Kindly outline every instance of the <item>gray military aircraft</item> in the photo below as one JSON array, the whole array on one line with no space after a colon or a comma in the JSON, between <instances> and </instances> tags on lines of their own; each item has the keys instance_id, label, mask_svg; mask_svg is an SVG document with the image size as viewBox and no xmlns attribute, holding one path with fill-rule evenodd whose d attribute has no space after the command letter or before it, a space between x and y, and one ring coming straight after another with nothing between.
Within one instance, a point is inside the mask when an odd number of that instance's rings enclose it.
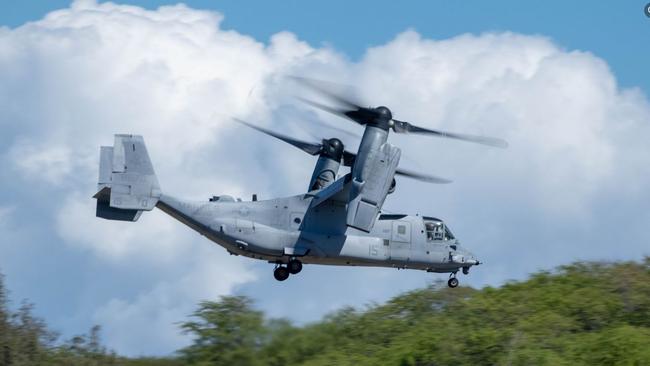
<instances>
[{"instance_id":1,"label":"gray military aircraft","mask_svg":"<svg viewBox=\"0 0 650 366\"><path fill-rule=\"evenodd\" d=\"M472 266L480 264L477 257L461 246L443 220L428 216L382 213L381 209L388 194L393 193L396 187L395 175L436 183L449 183L444 179L398 168L401 150L387 142L389 130L399 133L425 134L503 147L508 145L499 139L444 132L420 127L395 119L387 107L364 107L331 91L324 82L299 78L299 82L329 99L333 106L302 99L313 106L347 118L366 127L356 154L346 151L338 138L323 139L321 143L308 143L261 128L243 121L239 122L284 141L318 158L306 194L258 201L256 195L249 202L226 195L214 196L205 202L186 201L162 193L142 136L122 134L114 135L114 146L101 146L96 213L97 217L112 220L137 221L143 211L149 211L156 207L224 248L233 255L241 255L275 264L274 277L280 282L300 272L304 264L389 267L450 274L448 287L458 287L457 271L467 274ZM340 164L351 167L351 173L339 176Z\"/></svg>"}]
</instances>

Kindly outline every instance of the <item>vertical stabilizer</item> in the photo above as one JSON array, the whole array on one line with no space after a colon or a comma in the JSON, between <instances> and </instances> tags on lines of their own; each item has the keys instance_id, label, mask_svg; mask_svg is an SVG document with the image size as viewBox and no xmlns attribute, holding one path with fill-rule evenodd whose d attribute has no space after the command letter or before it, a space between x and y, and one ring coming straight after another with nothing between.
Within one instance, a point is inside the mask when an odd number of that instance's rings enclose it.
<instances>
[{"instance_id":1,"label":"vertical stabilizer","mask_svg":"<svg viewBox=\"0 0 650 366\"><path fill-rule=\"evenodd\" d=\"M101 146L100 151L100 161L98 185L98 192L94 197L98 200L96 216L112 220L131 221L137 221L142 211L149 211L153 209L161 195L160 187L142 137L141 135L115 135L114 147Z\"/></svg>"}]
</instances>

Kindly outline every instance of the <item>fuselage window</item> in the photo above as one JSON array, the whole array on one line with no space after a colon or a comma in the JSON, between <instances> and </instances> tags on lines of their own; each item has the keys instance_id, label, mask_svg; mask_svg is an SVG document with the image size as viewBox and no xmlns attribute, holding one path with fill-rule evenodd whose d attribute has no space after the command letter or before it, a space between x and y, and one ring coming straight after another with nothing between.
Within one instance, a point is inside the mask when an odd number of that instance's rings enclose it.
<instances>
[{"instance_id":1,"label":"fuselage window","mask_svg":"<svg viewBox=\"0 0 650 366\"><path fill-rule=\"evenodd\" d=\"M399 225L398 228L398 234L403 235L407 234L406 233L406 226L402 225Z\"/></svg>"}]
</instances>

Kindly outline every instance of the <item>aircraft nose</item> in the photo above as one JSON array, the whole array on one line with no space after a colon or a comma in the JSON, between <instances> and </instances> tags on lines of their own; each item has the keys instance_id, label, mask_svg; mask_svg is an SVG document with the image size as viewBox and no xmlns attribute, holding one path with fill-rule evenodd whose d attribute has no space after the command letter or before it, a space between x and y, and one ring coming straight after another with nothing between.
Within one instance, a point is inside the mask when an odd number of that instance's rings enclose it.
<instances>
[{"instance_id":1,"label":"aircraft nose","mask_svg":"<svg viewBox=\"0 0 650 366\"><path fill-rule=\"evenodd\" d=\"M471 266L472 265L478 265L481 263L476 257L476 256L471 253L467 251L462 252L458 251L452 256L452 260L457 263L460 264Z\"/></svg>"},{"instance_id":2,"label":"aircraft nose","mask_svg":"<svg viewBox=\"0 0 650 366\"><path fill-rule=\"evenodd\" d=\"M481 264L481 263L473 253L469 252L467 252L466 259L466 263L470 265L477 265Z\"/></svg>"}]
</instances>

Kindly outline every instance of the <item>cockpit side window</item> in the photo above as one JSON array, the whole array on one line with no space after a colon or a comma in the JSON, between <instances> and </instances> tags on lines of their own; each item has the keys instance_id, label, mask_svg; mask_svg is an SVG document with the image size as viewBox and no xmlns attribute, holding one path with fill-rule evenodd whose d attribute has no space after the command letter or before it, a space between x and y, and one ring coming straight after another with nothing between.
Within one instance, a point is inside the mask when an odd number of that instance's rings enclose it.
<instances>
[{"instance_id":1,"label":"cockpit side window","mask_svg":"<svg viewBox=\"0 0 650 366\"><path fill-rule=\"evenodd\" d=\"M427 238L427 241L442 240L443 240L444 234L444 227L442 223L440 222L425 222L425 226Z\"/></svg>"},{"instance_id":2,"label":"cockpit side window","mask_svg":"<svg viewBox=\"0 0 650 366\"><path fill-rule=\"evenodd\" d=\"M446 240L455 240L454 236L447 226L441 221L425 221L424 222L427 240L427 241Z\"/></svg>"}]
</instances>

